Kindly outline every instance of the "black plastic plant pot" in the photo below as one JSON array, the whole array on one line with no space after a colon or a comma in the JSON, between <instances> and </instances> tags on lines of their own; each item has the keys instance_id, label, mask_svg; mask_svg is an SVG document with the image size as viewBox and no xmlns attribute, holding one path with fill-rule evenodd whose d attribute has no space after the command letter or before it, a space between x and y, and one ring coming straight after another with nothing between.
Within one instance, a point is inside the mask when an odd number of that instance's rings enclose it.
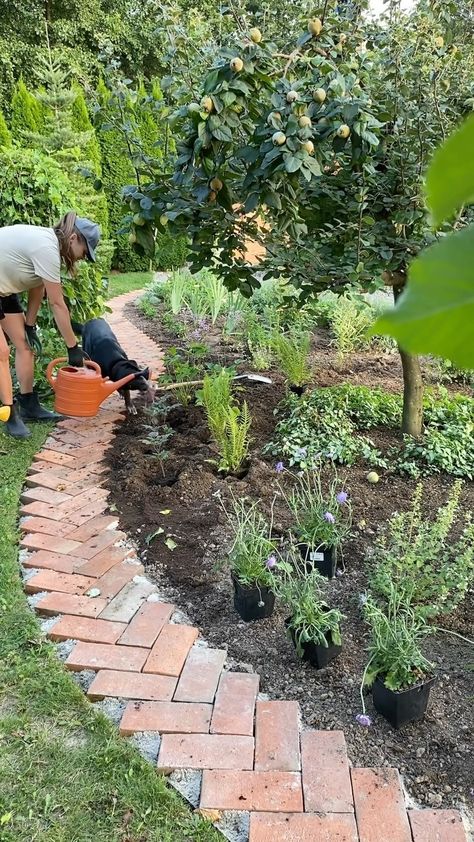
<instances>
[{"instance_id":1,"label":"black plastic plant pot","mask_svg":"<svg viewBox=\"0 0 474 842\"><path fill-rule=\"evenodd\" d=\"M267 587L261 586L258 588L241 585L233 575L232 580L234 588L234 607L242 619L246 622L267 618L271 616L274 610L275 598L275 594Z\"/></svg>"},{"instance_id":2,"label":"black plastic plant pot","mask_svg":"<svg viewBox=\"0 0 474 842\"><path fill-rule=\"evenodd\" d=\"M340 655L343 646L332 643L332 638L329 631L327 641L328 647L312 642L304 642L301 644L303 652L302 660L308 662L317 669L321 669L327 667L330 662ZM290 628L290 634L296 649L294 628ZM284 624L288 627L291 619L287 619Z\"/></svg>"},{"instance_id":3,"label":"black plastic plant pot","mask_svg":"<svg viewBox=\"0 0 474 842\"><path fill-rule=\"evenodd\" d=\"M290 384L288 387L289 391L290 391L300 397L304 394L307 389L307 384L300 385Z\"/></svg>"},{"instance_id":4,"label":"black plastic plant pot","mask_svg":"<svg viewBox=\"0 0 474 842\"><path fill-rule=\"evenodd\" d=\"M435 676L424 682L402 691L394 691L386 687L382 679L376 678L372 690L374 707L396 730L408 723L422 719L426 711L428 703L431 687L435 680Z\"/></svg>"},{"instance_id":5,"label":"black plastic plant pot","mask_svg":"<svg viewBox=\"0 0 474 842\"><path fill-rule=\"evenodd\" d=\"M302 557L305 562L306 571L309 572L314 568L322 575L332 580L336 574L337 561L336 550L335 546L329 547L323 545L314 550L309 544L300 543L299 548Z\"/></svg>"}]
</instances>

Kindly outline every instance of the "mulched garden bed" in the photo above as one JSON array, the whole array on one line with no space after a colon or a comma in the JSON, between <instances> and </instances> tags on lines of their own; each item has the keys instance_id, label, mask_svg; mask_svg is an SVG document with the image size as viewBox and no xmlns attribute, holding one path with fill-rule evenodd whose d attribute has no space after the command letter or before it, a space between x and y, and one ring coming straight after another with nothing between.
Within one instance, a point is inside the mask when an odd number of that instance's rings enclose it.
<instances>
[{"instance_id":1,"label":"mulched garden bed","mask_svg":"<svg viewBox=\"0 0 474 842\"><path fill-rule=\"evenodd\" d=\"M359 596L367 586L367 552L379 527L383 526L394 511L406 509L417 481L386 473L375 487L366 482L367 467L359 466L340 470L344 488L350 492L354 516L354 536L344 552L346 573L329 584L329 602L344 611L342 655L327 668L318 672L298 660L284 629L285 612L277 609L270 619L248 624L241 621L232 605L232 589L228 569L215 569L229 545L229 530L219 499L229 502L230 488L236 495L259 499L267 512L279 484L273 457L262 457L261 449L271 438L275 423L273 410L285 394L282 378L271 371L273 385L250 384L240 393L248 402L252 417L252 466L244 480L219 478L209 460L214 456L202 410L193 404L172 409L167 420L175 433L166 446L170 454L162 469L146 443L143 416L120 425L109 459L112 501L120 515L121 526L136 540L149 577L188 614L212 647L228 647L228 656L235 668L259 672L262 691L272 697L298 700L306 725L316 728L344 730L352 763L358 766L397 766L404 776L410 794L418 803L436 806L473 805L474 760L472 750L474 683L474 648L444 633L429 639L425 654L435 662L438 678L425 719L396 732L372 709L370 693L366 698L368 713L373 716L373 726L364 729L354 721L360 710L359 686L366 660L365 633L358 606ZM316 333L312 364L317 385L351 382L401 391L401 369L396 355L355 354L344 368L338 368L325 330ZM158 320L144 319L131 304L126 315L163 348L183 343L163 330ZM446 499L453 478L436 474L425 481L427 509L436 510ZM473 638L473 593L455 613L445 620L446 627ZM216 362L242 357L242 349L219 345L218 335L205 337ZM383 449L397 442L397 433L375 430L370 437ZM474 511L474 483L466 483L461 503ZM285 530L285 511L276 502L275 530ZM169 535L177 546L169 550L164 542ZM146 538L161 528L165 530L149 542Z\"/></svg>"}]
</instances>

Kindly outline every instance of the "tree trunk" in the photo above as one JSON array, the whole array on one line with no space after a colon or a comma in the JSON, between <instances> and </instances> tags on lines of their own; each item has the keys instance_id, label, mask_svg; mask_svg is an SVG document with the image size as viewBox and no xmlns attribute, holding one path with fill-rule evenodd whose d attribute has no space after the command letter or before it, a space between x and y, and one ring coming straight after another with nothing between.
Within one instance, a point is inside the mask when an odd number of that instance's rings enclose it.
<instances>
[{"instance_id":1,"label":"tree trunk","mask_svg":"<svg viewBox=\"0 0 474 842\"><path fill-rule=\"evenodd\" d=\"M423 426L423 393L424 389L419 357L410 354L401 349L398 344L398 348L400 355L402 364L404 389L403 396L402 432L417 438L421 437ZM403 287L393 285L393 292L395 303L402 291Z\"/></svg>"}]
</instances>

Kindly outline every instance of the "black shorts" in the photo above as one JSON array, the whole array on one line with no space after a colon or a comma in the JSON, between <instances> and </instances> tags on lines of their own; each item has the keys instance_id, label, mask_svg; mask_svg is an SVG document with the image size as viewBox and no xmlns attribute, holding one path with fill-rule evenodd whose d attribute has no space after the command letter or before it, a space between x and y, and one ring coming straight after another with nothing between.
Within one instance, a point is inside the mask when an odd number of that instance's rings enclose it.
<instances>
[{"instance_id":1,"label":"black shorts","mask_svg":"<svg viewBox=\"0 0 474 842\"><path fill-rule=\"evenodd\" d=\"M24 312L19 296L16 294L13 294L3 297L0 296L0 320L2 320L5 315L9 314L22 313Z\"/></svg>"}]
</instances>

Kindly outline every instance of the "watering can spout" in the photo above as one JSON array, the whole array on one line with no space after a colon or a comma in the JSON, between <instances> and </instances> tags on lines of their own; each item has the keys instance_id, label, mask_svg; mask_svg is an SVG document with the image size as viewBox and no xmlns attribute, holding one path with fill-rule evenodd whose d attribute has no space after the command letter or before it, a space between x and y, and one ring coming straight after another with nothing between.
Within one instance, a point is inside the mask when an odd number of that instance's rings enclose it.
<instances>
[{"instance_id":1,"label":"watering can spout","mask_svg":"<svg viewBox=\"0 0 474 842\"><path fill-rule=\"evenodd\" d=\"M118 390L135 378L135 374L131 374L122 378L118 381L114 381L106 380L102 382L102 387L104 394L104 399L109 396L115 391Z\"/></svg>"}]
</instances>

